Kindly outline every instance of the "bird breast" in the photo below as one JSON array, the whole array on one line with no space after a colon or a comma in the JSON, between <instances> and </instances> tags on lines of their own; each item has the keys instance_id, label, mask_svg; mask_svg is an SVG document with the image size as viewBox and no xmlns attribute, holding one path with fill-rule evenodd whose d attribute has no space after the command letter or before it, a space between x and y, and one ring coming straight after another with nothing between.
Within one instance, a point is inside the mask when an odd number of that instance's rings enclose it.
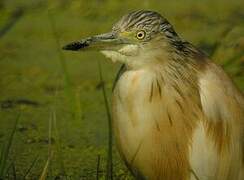
<instances>
[{"instance_id":1,"label":"bird breast","mask_svg":"<svg viewBox=\"0 0 244 180\"><path fill-rule=\"evenodd\" d=\"M142 70L127 71L120 77L113 94L113 122L116 140L121 154L136 177L141 177L151 179L157 179L157 177L164 177L165 180L179 179L187 179L189 170L189 163L188 152L194 127L196 126L196 119L198 119L198 107L194 102L194 90L185 87L184 83L178 82L177 86L173 85L171 86L167 85L167 76L158 71L154 71L147 69L140 69ZM191 100L185 93L191 94ZM191 110L185 109L191 105ZM181 92L182 88L186 92Z\"/></svg>"}]
</instances>

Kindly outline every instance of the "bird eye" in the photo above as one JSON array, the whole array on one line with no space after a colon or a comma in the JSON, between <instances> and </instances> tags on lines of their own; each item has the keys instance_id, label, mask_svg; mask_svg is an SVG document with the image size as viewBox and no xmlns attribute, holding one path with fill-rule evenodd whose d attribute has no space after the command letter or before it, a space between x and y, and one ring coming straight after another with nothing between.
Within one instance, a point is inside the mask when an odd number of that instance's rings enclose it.
<instances>
[{"instance_id":1,"label":"bird eye","mask_svg":"<svg viewBox=\"0 0 244 180\"><path fill-rule=\"evenodd\" d=\"M137 39L141 40L144 39L144 38L146 34L146 32L144 31L139 31L139 33L138 31L136 35Z\"/></svg>"}]
</instances>

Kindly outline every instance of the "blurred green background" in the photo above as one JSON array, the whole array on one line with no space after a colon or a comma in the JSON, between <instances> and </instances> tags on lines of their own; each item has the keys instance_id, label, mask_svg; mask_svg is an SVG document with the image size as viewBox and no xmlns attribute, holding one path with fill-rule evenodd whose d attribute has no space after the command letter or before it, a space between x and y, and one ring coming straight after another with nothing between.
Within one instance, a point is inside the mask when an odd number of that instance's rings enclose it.
<instances>
[{"instance_id":1,"label":"blurred green background","mask_svg":"<svg viewBox=\"0 0 244 180\"><path fill-rule=\"evenodd\" d=\"M4 175L6 179L38 179L43 176L49 179L89 179L105 179L106 168L108 132L106 110L102 93L102 86L105 85L109 100L114 78L120 64L113 64L99 53L95 52L79 53L62 52L60 47L68 42L88 36L109 31L114 23L123 15L133 10L146 9L158 11L171 22L180 36L197 46L210 55L211 59L222 66L234 80L240 89L244 90L244 0L173 0L169 1L145 0L126 0L122 1L108 0L17 0L0 0L0 150L2 151L0 159L0 177ZM115 179L130 179L130 176L118 155L115 146L113 150L114 154L113 165ZM100 81L98 66L98 61L101 63L104 81Z\"/></svg>"}]
</instances>

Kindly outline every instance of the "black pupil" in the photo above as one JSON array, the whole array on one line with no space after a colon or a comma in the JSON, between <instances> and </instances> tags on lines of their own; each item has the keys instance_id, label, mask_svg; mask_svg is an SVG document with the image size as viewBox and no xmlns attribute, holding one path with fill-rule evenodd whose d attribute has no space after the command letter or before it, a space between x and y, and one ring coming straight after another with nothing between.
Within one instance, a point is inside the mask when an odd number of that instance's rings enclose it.
<instances>
[{"instance_id":1,"label":"black pupil","mask_svg":"<svg viewBox=\"0 0 244 180\"><path fill-rule=\"evenodd\" d=\"M138 37L142 37L143 35L144 34L140 33L139 32Z\"/></svg>"}]
</instances>

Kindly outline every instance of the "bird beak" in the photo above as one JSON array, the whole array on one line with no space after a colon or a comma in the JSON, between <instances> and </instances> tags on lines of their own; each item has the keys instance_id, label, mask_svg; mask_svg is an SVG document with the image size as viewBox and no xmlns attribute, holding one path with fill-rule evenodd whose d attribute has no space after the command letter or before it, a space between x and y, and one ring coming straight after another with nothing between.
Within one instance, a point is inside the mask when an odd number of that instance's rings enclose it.
<instances>
[{"instance_id":1,"label":"bird beak","mask_svg":"<svg viewBox=\"0 0 244 180\"><path fill-rule=\"evenodd\" d=\"M118 49L121 45L126 44L125 40L122 39L118 37L115 33L111 32L107 33L90 37L83 39L82 40L73 42L68 44L63 47L64 50L78 51L83 50L114 50Z\"/></svg>"}]
</instances>

